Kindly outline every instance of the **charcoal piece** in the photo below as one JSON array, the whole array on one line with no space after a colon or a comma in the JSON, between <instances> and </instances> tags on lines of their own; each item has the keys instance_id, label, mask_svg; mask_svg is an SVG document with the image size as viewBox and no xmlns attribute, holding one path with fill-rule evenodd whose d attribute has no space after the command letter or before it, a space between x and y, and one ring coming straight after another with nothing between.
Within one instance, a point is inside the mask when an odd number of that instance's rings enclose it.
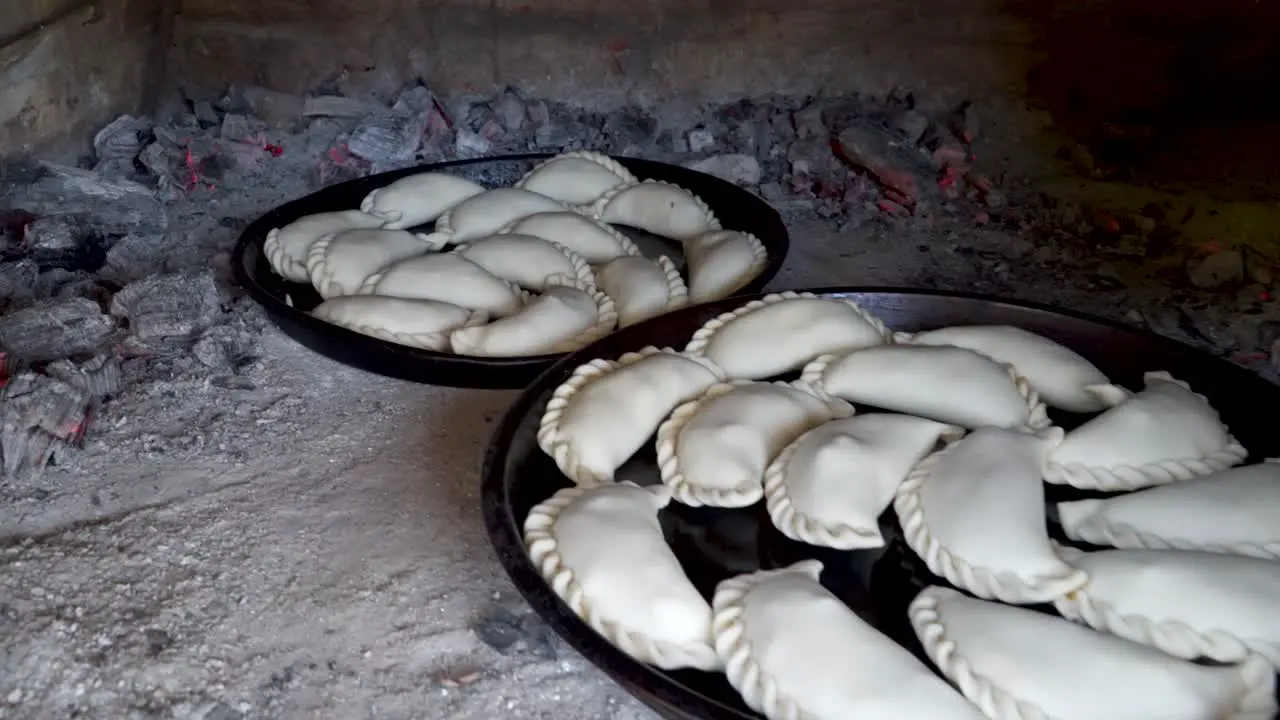
<instances>
[{"instance_id":1,"label":"charcoal piece","mask_svg":"<svg viewBox=\"0 0 1280 720\"><path fill-rule=\"evenodd\" d=\"M118 239L107 252L103 266L99 271L99 276L106 281L122 286L157 272L164 257L168 242L167 236L162 234L131 234Z\"/></svg>"},{"instance_id":2,"label":"charcoal piece","mask_svg":"<svg viewBox=\"0 0 1280 720\"><path fill-rule=\"evenodd\" d=\"M519 95L514 89L507 87L498 98L493 108L495 117L507 131L516 132L522 129L526 119L526 105Z\"/></svg>"},{"instance_id":3,"label":"charcoal piece","mask_svg":"<svg viewBox=\"0 0 1280 720\"><path fill-rule=\"evenodd\" d=\"M361 118L371 113L383 109L379 105L360 99L334 95L307 97L302 113L304 117Z\"/></svg>"},{"instance_id":4,"label":"charcoal piece","mask_svg":"<svg viewBox=\"0 0 1280 720\"><path fill-rule=\"evenodd\" d=\"M400 93L392 107L393 112L404 114L424 114L433 108L437 102L435 96L426 86L417 85L407 89Z\"/></svg>"},{"instance_id":5,"label":"charcoal piece","mask_svg":"<svg viewBox=\"0 0 1280 720\"><path fill-rule=\"evenodd\" d=\"M554 659L557 655L554 636L547 625L533 613L519 613L497 602L487 604L471 623L471 629L482 642L503 655L520 654L529 654L546 659Z\"/></svg>"},{"instance_id":6,"label":"charcoal piece","mask_svg":"<svg viewBox=\"0 0 1280 720\"><path fill-rule=\"evenodd\" d=\"M426 127L427 117L425 113L385 111L372 114L360 122L347 139L347 148L353 155L371 162L391 162L412 159L419 147Z\"/></svg>"},{"instance_id":7,"label":"charcoal piece","mask_svg":"<svg viewBox=\"0 0 1280 720\"><path fill-rule=\"evenodd\" d=\"M305 99L299 96L256 86L249 86L242 89L242 97L253 113L267 123L274 126L288 126L300 119L304 109Z\"/></svg>"},{"instance_id":8,"label":"charcoal piece","mask_svg":"<svg viewBox=\"0 0 1280 720\"><path fill-rule=\"evenodd\" d=\"M105 261L107 240L102 234L85 230L74 218L53 216L39 219L26 228L26 252L43 269L60 268L72 271L82 270L92 272L97 271Z\"/></svg>"},{"instance_id":9,"label":"charcoal piece","mask_svg":"<svg viewBox=\"0 0 1280 720\"><path fill-rule=\"evenodd\" d=\"M77 364L68 359L58 360L45 366L45 374L86 392L92 397L101 398L115 394L123 388L123 376L119 362L113 355L103 353L95 356L82 363Z\"/></svg>"},{"instance_id":10,"label":"charcoal piece","mask_svg":"<svg viewBox=\"0 0 1280 720\"><path fill-rule=\"evenodd\" d=\"M154 340L187 339L214 324L222 313L222 299L212 271L202 271L151 276L129 284L113 297L110 309L112 315L127 319L132 338L143 343Z\"/></svg>"},{"instance_id":11,"label":"charcoal piece","mask_svg":"<svg viewBox=\"0 0 1280 720\"><path fill-rule=\"evenodd\" d=\"M26 302L34 297L39 268L34 260L27 258L15 261L0 263L0 299L12 303Z\"/></svg>"},{"instance_id":12,"label":"charcoal piece","mask_svg":"<svg viewBox=\"0 0 1280 720\"><path fill-rule=\"evenodd\" d=\"M134 169L133 165L143 148L146 136L151 132L152 124L147 120L127 115L122 115L99 131L92 140L97 161L94 167L95 172L111 177L126 177L132 174Z\"/></svg>"},{"instance_id":13,"label":"charcoal piece","mask_svg":"<svg viewBox=\"0 0 1280 720\"><path fill-rule=\"evenodd\" d=\"M603 132L608 143L615 151L625 152L629 147L646 151L656 141L659 130L659 123L653 116L639 108L629 106L617 110L609 114L605 122Z\"/></svg>"},{"instance_id":14,"label":"charcoal piece","mask_svg":"<svg viewBox=\"0 0 1280 720\"><path fill-rule=\"evenodd\" d=\"M38 216L74 216L82 223L104 234L126 234L132 232L162 232L168 225L167 211L151 190L140 184L127 180L110 178L94 172L52 163L42 162L39 167L45 172L36 180L28 184L20 184L0 194L0 209L21 208Z\"/></svg>"},{"instance_id":15,"label":"charcoal piece","mask_svg":"<svg viewBox=\"0 0 1280 720\"><path fill-rule=\"evenodd\" d=\"M93 405L93 399L90 393L51 376L24 371L11 379L0 395L0 453L3 457L4 474L9 477L38 473L43 470L54 453L66 446L79 443L85 433Z\"/></svg>"},{"instance_id":16,"label":"charcoal piece","mask_svg":"<svg viewBox=\"0 0 1280 720\"><path fill-rule=\"evenodd\" d=\"M97 303L83 298L70 298L44 302L0 317L0 349L18 360L29 363L54 360L77 354L95 352L106 343L116 329L114 320L103 313Z\"/></svg>"}]
</instances>

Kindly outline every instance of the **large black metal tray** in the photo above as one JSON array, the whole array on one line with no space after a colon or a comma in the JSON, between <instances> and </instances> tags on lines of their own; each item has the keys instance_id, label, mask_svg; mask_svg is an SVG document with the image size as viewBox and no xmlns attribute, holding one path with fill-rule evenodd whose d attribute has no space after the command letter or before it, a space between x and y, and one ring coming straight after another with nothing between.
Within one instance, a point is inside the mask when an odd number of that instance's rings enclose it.
<instances>
[{"instance_id":1,"label":"large black metal tray","mask_svg":"<svg viewBox=\"0 0 1280 720\"><path fill-rule=\"evenodd\" d=\"M722 675L689 670L665 672L632 660L594 632L562 603L531 564L522 541L522 525L530 508L570 484L536 444L536 431L548 397L578 366L596 358L611 359L649 345L682 348L702 322L753 299L743 297L684 309L625 329L563 359L525 389L497 428L484 461L482 495L484 521L500 562L533 609L572 646L663 717L682 720L738 720L761 717L747 709ZM1140 388L1143 371L1166 370L1208 397L1240 441L1253 452L1248 462L1280 455L1280 437L1257 409L1280 406L1280 388L1243 369L1164 337L1103 320L1047 307L980 296L888 289L826 288L812 292L856 299L895 329L912 331L958 324L1009 324L1042 334L1077 350L1121 385ZM761 503L744 509L691 508L673 502L660 515L666 537L694 584L709 598L716 583L728 577L762 568L782 567L807 557L824 561L823 583L865 619L924 659L907 621L906 608L920 587L946 582L932 575L904 544L891 509L880 519L888 547L872 550L836 552L791 541L774 529ZM643 484L659 483L653 449L642 450L619 471L619 478ZM1046 485L1051 503L1080 496L1080 490ZM1057 424L1070 428L1080 423L1081 417L1051 412ZM1055 539L1066 541L1054 526Z\"/></svg>"},{"instance_id":2,"label":"large black metal tray","mask_svg":"<svg viewBox=\"0 0 1280 720\"><path fill-rule=\"evenodd\" d=\"M309 214L357 208L369 192L409 175L431 170L456 173L488 187L511 186L537 163L553 155L547 152L445 162L387 172L337 184L281 206L260 217L243 232L233 252L232 265L236 279L286 334L310 349L343 363L374 373L434 385L496 389L521 388L555 362L561 354L510 358L478 358L412 348L377 339L316 319L307 312L322 300L310 285L288 282L274 273L262 250L267 232ZM642 159L614 157L638 178L662 180L681 186L705 200L725 228L754 233L764 245L770 258L764 271L741 290L739 294L757 293L779 272L789 248L789 236L780 215L758 196L725 180L674 165ZM632 228L618 226L650 255L655 248L680 262L679 244Z\"/></svg>"}]
</instances>

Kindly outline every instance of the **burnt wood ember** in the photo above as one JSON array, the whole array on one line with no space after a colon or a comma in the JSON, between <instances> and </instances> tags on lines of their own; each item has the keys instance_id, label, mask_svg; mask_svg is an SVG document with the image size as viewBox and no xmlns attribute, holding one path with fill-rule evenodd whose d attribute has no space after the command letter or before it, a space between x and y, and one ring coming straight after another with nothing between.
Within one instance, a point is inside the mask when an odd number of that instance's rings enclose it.
<instances>
[{"instance_id":1,"label":"burnt wood ember","mask_svg":"<svg viewBox=\"0 0 1280 720\"><path fill-rule=\"evenodd\" d=\"M126 320L130 334L130 341L145 347L163 346L169 341L191 339L198 333L215 324L223 313L221 294L211 270L151 276L130 284L113 296L110 310L112 315Z\"/></svg>"},{"instance_id":2,"label":"burnt wood ember","mask_svg":"<svg viewBox=\"0 0 1280 720\"><path fill-rule=\"evenodd\" d=\"M11 478L39 474L59 450L79 444L83 438L93 409L99 398L87 387L91 382L86 379L84 388L50 375L24 371L11 379L0 394L0 452L2 456L4 476ZM64 369L63 373L74 377L75 369Z\"/></svg>"},{"instance_id":3,"label":"burnt wood ember","mask_svg":"<svg viewBox=\"0 0 1280 720\"><path fill-rule=\"evenodd\" d=\"M116 323L113 318L103 313L97 302L79 297L45 301L0 317L0 348L11 359L25 364L56 360L79 354L92 354L104 346L116 331Z\"/></svg>"},{"instance_id":4,"label":"burnt wood ember","mask_svg":"<svg viewBox=\"0 0 1280 720\"><path fill-rule=\"evenodd\" d=\"M167 211L151 190L138 183L123 179L112 179L91 171L42 161L35 168L25 168L21 175L0 173L0 210L22 210L40 217L74 217L83 225L105 235L122 235L134 232L163 232L168 223Z\"/></svg>"}]
</instances>

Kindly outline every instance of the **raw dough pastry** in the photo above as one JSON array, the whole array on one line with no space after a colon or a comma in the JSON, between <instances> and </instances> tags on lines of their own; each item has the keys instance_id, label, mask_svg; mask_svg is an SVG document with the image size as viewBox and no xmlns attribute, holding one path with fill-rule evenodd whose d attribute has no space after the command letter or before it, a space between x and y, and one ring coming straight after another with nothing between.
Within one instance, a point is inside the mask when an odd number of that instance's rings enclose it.
<instances>
[{"instance_id":1,"label":"raw dough pastry","mask_svg":"<svg viewBox=\"0 0 1280 720\"><path fill-rule=\"evenodd\" d=\"M567 352L581 348L610 333L616 325L617 317L613 301L602 293L587 288L568 276L552 276L545 291L514 314L485 325L456 330L451 336L451 345L455 353L486 357L516 357Z\"/></svg>"},{"instance_id":2,"label":"raw dough pastry","mask_svg":"<svg viewBox=\"0 0 1280 720\"><path fill-rule=\"evenodd\" d=\"M536 213L520 219L501 229L504 234L512 232L537 236L566 247L581 256L590 264L601 264L624 255L642 255L641 251L628 237L612 227L595 219L572 211L561 211Z\"/></svg>"},{"instance_id":3,"label":"raw dough pastry","mask_svg":"<svg viewBox=\"0 0 1280 720\"><path fill-rule=\"evenodd\" d=\"M1258 464L1238 467L1200 478L1103 499L1088 499L1057 504L1058 517L1067 537L1095 544L1131 549L1175 549L1227 553L1280 561L1280 459L1270 459Z\"/></svg>"},{"instance_id":4,"label":"raw dough pastry","mask_svg":"<svg viewBox=\"0 0 1280 720\"><path fill-rule=\"evenodd\" d=\"M1098 412L1107 408L1106 398L1085 390L1089 386L1110 384L1109 379L1094 365L1071 349L1040 335L1012 326L974 326L949 327L913 334L899 334L897 341L921 345L949 345L976 351L1000 363L1011 365L1026 380L1048 406L1078 413Z\"/></svg>"},{"instance_id":5,"label":"raw dough pastry","mask_svg":"<svg viewBox=\"0 0 1280 720\"><path fill-rule=\"evenodd\" d=\"M447 211L436 221L434 232L426 237L436 249L449 244L458 244L495 234L501 228L527 216L543 212L566 211L567 207L558 201L540 194L517 188L496 188L468 198Z\"/></svg>"},{"instance_id":6,"label":"raw dough pastry","mask_svg":"<svg viewBox=\"0 0 1280 720\"><path fill-rule=\"evenodd\" d=\"M617 305L620 327L626 327L685 305L688 299L687 290L678 270L669 258L662 256L653 261L641 256L622 256L611 261L599 269L596 276L601 290L611 297Z\"/></svg>"},{"instance_id":7,"label":"raw dough pastry","mask_svg":"<svg viewBox=\"0 0 1280 720\"><path fill-rule=\"evenodd\" d=\"M687 240L712 230L722 229L720 223L705 202L690 192L673 184L654 180L645 181L615 188L600 196L593 208L593 215L604 222L625 225L641 229L659 236L680 240Z\"/></svg>"},{"instance_id":8,"label":"raw dough pastry","mask_svg":"<svg viewBox=\"0 0 1280 720\"><path fill-rule=\"evenodd\" d=\"M369 276L397 262L428 252L429 247L422 237L403 230L367 229L356 229L325 236L313 243L308 254L308 272L313 285L322 298L326 299L342 295L356 294Z\"/></svg>"},{"instance_id":9,"label":"raw dough pastry","mask_svg":"<svg viewBox=\"0 0 1280 720\"><path fill-rule=\"evenodd\" d=\"M695 332L685 349L688 353L705 356L723 368L731 378L762 379L795 370L819 355L855 350L887 342L891 334L884 324L852 300L820 297L811 293L799 293L787 291L766 296L710 320Z\"/></svg>"},{"instance_id":10,"label":"raw dough pastry","mask_svg":"<svg viewBox=\"0 0 1280 720\"><path fill-rule=\"evenodd\" d=\"M308 253L312 245L322 237L351 229L367 229L379 227L383 222L356 209L315 214L301 218L280 228L269 230L264 242L264 253L274 271L286 280L299 283L310 283L310 276L307 270Z\"/></svg>"},{"instance_id":11,"label":"raw dough pastry","mask_svg":"<svg viewBox=\"0 0 1280 720\"><path fill-rule=\"evenodd\" d=\"M531 509L524 523L524 536L531 560L554 591L574 613L617 648L637 660L665 669L690 668L718 671L722 666L711 645L711 608L696 590L666 543L657 515L670 501L670 491L661 486L642 488L628 482L589 488L575 487L561 490L551 498Z\"/></svg>"},{"instance_id":12,"label":"raw dough pastry","mask_svg":"<svg viewBox=\"0 0 1280 720\"><path fill-rule=\"evenodd\" d=\"M596 282L594 274L585 259L565 247L536 236L514 233L502 233L477 240L459 247L457 252L494 275L528 289L538 291L545 289L547 278L553 275L562 274L575 278L587 287L595 287Z\"/></svg>"},{"instance_id":13,"label":"raw dough pastry","mask_svg":"<svg viewBox=\"0 0 1280 720\"><path fill-rule=\"evenodd\" d=\"M1163 653L1155 649L1083 627L1040 612L971 598L949 588L934 586L924 589L909 606L910 621L929 658L950 681L991 720L1069 720L1136 719L1183 720L1265 720L1276 711L1274 671L1262 657L1253 654L1242 665L1213 667L1198 665Z\"/></svg>"},{"instance_id":14,"label":"raw dough pastry","mask_svg":"<svg viewBox=\"0 0 1280 720\"><path fill-rule=\"evenodd\" d=\"M627 169L607 155L585 151L576 151L555 156L537 166L522 178L515 187L542 194L570 205L581 206L592 204L606 192L620 185L637 183L638 179Z\"/></svg>"},{"instance_id":15,"label":"raw dough pastry","mask_svg":"<svg viewBox=\"0 0 1280 720\"><path fill-rule=\"evenodd\" d=\"M683 247L689 274L689 297L692 304L704 303L729 297L738 291L763 272L768 262L768 253L763 243L752 234L734 230L714 230L685 241Z\"/></svg>"},{"instance_id":16,"label":"raw dough pastry","mask_svg":"<svg viewBox=\"0 0 1280 720\"><path fill-rule=\"evenodd\" d=\"M900 487L894 505L907 545L922 558L933 573L978 596L1013 603L1038 603L1052 600L1084 585L1087 576L1060 559L1048 536L1044 511L1044 489L1040 480L1049 452L1063 438L1062 428L1052 427L1035 434L984 426L918 463Z\"/></svg>"},{"instance_id":17,"label":"raw dough pastry","mask_svg":"<svg viewBox=\"0 0 1280 720\"><path fill-rule=\"evenodd\" d=\"M405 177L395 181L384 187L373 190L362 201L361 210L384 221L383 227L387 229L402 229L425 224L434 221L442 214L458 204L485 191L484 187L468 179L442 172L426 172Z\"/></svg>"},{"instance_id":18,"label":"raw dough pastry","mask_svg":"<svg viewBox=\"0 0 1280 720\"><path fill-rule=\"evenodd\" d=\"M713 598L713 632L716 651L725 664L727 678L749 706L771 720L849 720L855 718L907 720L980 720L981 713L908 651L866 623L818 582L822 563L810 559L785 568L734 577L719 584Z\"/></svg>"},{"instance_id":19,"label":"raw dough pastry","mask_svg":"<svg viewBox=\"0 0 1280 720\"><path fill-rule=\"evenodd\" d=\"M725 379L722 370L704 358L691 357L670 349L648 347L638 352L625 354L616 361L597 359L578 367L564 384L554 391L541 420L537 438L541 449L554 459L563 473L576 484L586 486L614 481L614 472L650 439L659 425L676 406L698 396L712 385Z\"/></svg>"},{"instance_id":20,"label":"raw dough pastry","mask_svg":"<svg viewBox=\"0 0 1280 720\"><path fill-rule=\"evenodd\" d=\"M1220 471L1244 462L1248 453L1221 422L1218 414L1203 396L1165 372L1149 372L1144 375L1145 389L1134 395L1114 385L1092 387L1091 391L1118 401L1113 407L1070 432L1053 454L1045 480L1055 484L1067 484L1078 488L1111 491L1128 490L1186 480Z\"/></svg>"},{"instance_id":21,"label":"raw dough pastry","mask_svg":"<svg viewBox=\"0 0 1280 720\"><path fill-rule=\"evenodd\" d=\"M802 379L830 394L853 402L972 428L991 426L1012 429L1039 429L1051 424L1045 406L1030 385L1010 367L967 349L945 346L884 345L862 349L842 355L826 355L816 358L803 369Z\"/></svg>"},{"instance_id":22,"label":"raw dough pastry","mask_svg":"<svg viewBox=\"0 0 1280 720\"><path fill-rule=\"evenodd\" d=\"M763 474L769 464L785 446L807 430L824 422L853 415L854 408L844 401L819 395L801 383L758 383L747 380L712 385L698 398L680 405L658 428L656 445L658 466L664 483L672 489L675 500L690 506L739 507L752 505L763 497Z\"/></svg>"},{"instance_id":23,"label":"raw dough pastry","mask_svg":"<svg viewBox=\"0 0 1280 720\"><path fill-rule=\"evenodd\" d=\"M767 508L775 527L790 538L813 545L847 549L882 547L885 543L877 519L888 506L912 467L935 448L939 441L954 442L966 432L962 428L912 416L883 413L871 413L825 423L801 435L776 458L766 471L764 486Z\"/></svg>"},{"instance_id":24,"label":"raw dough pastry","mask_svg":"<svg viewBox=\"0 0 1280 720\"><path fill-rule=\"evenodd\" d=\"M487 321L487 314L443 302L362 295L332 297L311 310L311 315L330 323L369 336L403 345L437 351L448 351L449 332L456 328L481 324Z\"/></svg>"},{"instance_id":25,"label":"raw dough pastry","mask_svg":"<svg viewBox=\"0 0 1280 720\"><path fill-rule=\"evenodd\" d=\"M468 258L456 253L436 253L402 260L368 277L360 288L360 294L376 295L409 299L435 300L489 313L498 316L508 315L519 311L523 304L519 289L507 281L495 276Z\"/></svg>"},{"instance_id":26,"label":"raw dough pastry","mask_svg":"<svg viewBox=\"0 0 1280 720\"><path fill-rule=\"evenodd\" d=\"M1203 552L1171 550L1106 550L1089 554L1062 547L1063 558L1088 575L1088 584L1053 603L1056 610L1067 618L1126 639L1153 646L1178 657L1193 659L1204 657L1221 662L1241 662L1251 651L1260 654L1280 669L1280 617L1274 610L1280 598L1280 563L1254 558Z\"/></svg>"}]
</instances>

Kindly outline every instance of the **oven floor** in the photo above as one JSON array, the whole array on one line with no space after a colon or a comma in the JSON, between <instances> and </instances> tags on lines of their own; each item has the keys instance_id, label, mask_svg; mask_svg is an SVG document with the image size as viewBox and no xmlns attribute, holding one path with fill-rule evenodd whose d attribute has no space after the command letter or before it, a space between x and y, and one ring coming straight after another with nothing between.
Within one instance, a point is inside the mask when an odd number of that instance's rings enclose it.
<instances>
[{"instance_id":1,"label":"oven floor","mask_svg":"<svg viewBox=\"0 0 1280 720\"><path fill-rule=\"evenodd\" d=\"M564 720L647 719L654 717L561 643L548 644L518 597L491 555L478 513L477 475L489 434L515 393L434 388L363 374L311 353L270 327L244 389L214 391L197 379L123 395L70 468L52 468L30 486L9 488L0 509L0 626L6 639L0 658L0 716L51 717L65 710L85 717L274 718L422 718L427 720L558 717ZM792 212L793 256L772 286L779 289L837 284L924 285L1005 294L1149 324L1162 333L1226 348L1237 342L1213 304L1175 314L1163 289L1081 262L1051 271L1035 263L1036 244L1022 233L978 228L953 233L939 227L869 225L840 232L827 221ZM500 653L480 638L502 636L517 642Z\"/></svg>"}]
</instances>

